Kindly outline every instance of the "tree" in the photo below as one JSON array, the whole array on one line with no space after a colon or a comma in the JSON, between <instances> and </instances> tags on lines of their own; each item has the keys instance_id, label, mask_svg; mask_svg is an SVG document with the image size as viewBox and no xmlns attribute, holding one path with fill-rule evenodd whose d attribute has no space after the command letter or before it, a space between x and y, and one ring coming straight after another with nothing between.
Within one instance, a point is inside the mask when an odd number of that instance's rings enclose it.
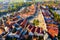
<instances>
[{"instance_id":1,"label":"tree","mask_svg":"<svg viewBox=\"0 0 60 40\"><path fill-rule=\"evenodd\" d=\"M60 15L58 13L54 12L54 16L55 22L56 20L59 24L60 22Z\"/></svg>"},{"instance_id":2,"label":"tree","mask_svg":"<svg viewBox=\"0 0 60 40\"><path fill-rule=\"evenodd\" d=\"M33 24L37 26L38 24L39 26L39 20L35 20L34 18Z\"/></svg>"}]
</instances>

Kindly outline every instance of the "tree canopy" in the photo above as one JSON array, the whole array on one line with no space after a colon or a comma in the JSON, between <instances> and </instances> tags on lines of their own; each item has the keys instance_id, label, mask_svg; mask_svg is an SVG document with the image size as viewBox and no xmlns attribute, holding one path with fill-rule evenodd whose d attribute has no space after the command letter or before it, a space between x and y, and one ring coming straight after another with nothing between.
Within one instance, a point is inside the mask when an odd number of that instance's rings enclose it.
<instances>
[{"instance_id":1,"label":"tree canopy","mask_svg":"<svg viewBox=\"0 0 60 40\"><path fill-rule=\"evenodd\" d=\"M39 26L39 20L34 19L33 24L37 26L38 24Z\"/></svg>"}]
</instances>

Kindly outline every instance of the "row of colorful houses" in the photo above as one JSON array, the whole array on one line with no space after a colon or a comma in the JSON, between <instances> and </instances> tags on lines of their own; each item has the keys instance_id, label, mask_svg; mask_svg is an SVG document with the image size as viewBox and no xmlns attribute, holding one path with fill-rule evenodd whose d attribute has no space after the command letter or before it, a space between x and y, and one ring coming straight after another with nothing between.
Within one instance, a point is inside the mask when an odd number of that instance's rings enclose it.
<instances>
[{"instance_id":1,"label":"row of colorful houses","mask_svg":"<svg viewBox=\"0 0 60 40\"><path fill-rule=\"evenodd\" d=\"M46 11L44 9L42 12L45 18L45 21L47 25L47 31L51 36L53 38L56 36L58 36L58 31L59 33L58 29L58 25L54 23L57 23L52 19L50 15L52 15L48 13L48 11L46 14ZM48 16L47 13L49 14ZM44 11L45 11L45 12L44 13Z\"/></svg>"}]
</instances>

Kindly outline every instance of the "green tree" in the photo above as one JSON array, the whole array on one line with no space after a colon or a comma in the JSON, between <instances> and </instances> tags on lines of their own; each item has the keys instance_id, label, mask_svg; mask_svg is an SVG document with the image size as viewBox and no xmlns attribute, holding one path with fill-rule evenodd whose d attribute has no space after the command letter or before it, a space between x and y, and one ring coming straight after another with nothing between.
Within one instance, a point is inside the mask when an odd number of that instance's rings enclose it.
<instances>
[{"instance_id":1,"label":"green tree","mask_svg":"<svg viewBox=\"0 0 60 40\"><path fill-rule=\"evenodd\" d=\"M37 26L38 24L39 26L39 20L34 19L33 24Z\"/></svg>"},{"instance_id":2,"label":"green tree","mask_svg":"<svg viewBox=\"0 0 60 40\"><path fill-rule=\"evenodd\" d=\"M54 14L54 18L59 24L60 22L60 15L59 14L55 12Z\"/></svg>"}]
</instances>

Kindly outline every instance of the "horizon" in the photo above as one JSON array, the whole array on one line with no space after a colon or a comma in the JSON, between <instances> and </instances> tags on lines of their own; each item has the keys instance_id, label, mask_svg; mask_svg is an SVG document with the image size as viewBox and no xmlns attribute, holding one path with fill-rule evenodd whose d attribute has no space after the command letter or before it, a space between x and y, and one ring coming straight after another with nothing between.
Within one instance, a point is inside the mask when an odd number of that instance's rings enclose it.
<instances>
[{"instance_id":1,"label":"horizon","mask_svg":"<svg viewBox=\"0 0 60 40\"><path fill-rule=\"evenodd\" d=\"M29 1L33 1L31 0L0 0L0 2L8 2L6 1L13 2L20 2ZM60 1L60 0L43 0L44 1ZM41 3L42 0L35 0L35 2L39 1L38 2L40 1Z\"/></svg>"}]
</instances>

